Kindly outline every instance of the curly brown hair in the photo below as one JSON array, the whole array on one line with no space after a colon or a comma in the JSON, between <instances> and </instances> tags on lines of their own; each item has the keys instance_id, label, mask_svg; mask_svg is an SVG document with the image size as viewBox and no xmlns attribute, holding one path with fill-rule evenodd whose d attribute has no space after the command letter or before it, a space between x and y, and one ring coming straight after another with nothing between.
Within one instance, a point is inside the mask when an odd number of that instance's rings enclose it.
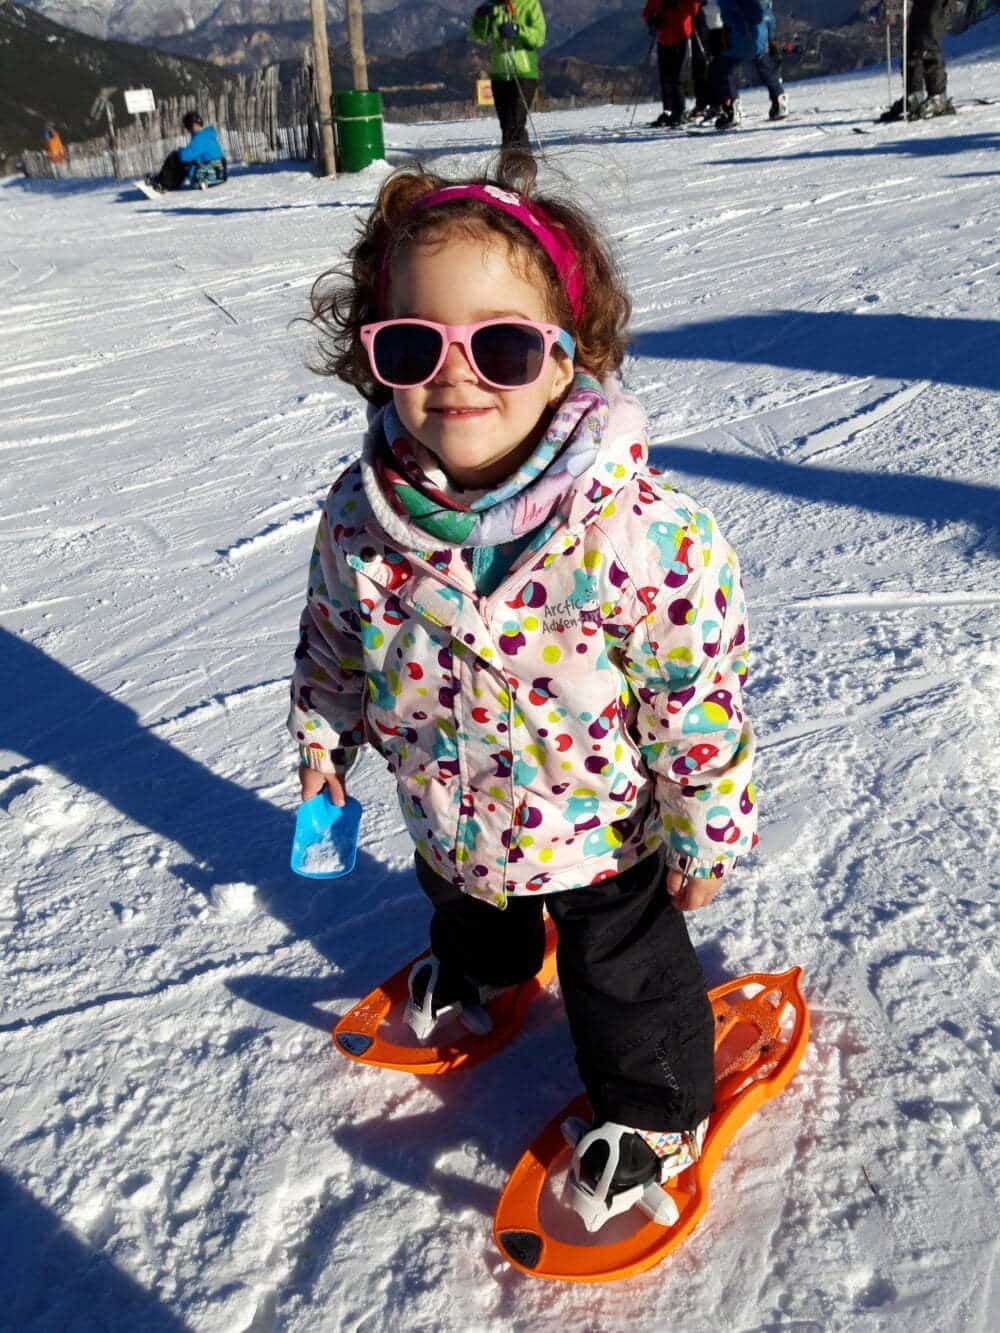
<instances>
[{"instance_id":1,"label":"curly brown hair","mask_svg":"<svg viewBox=\"0 0 1000 1333\"><path fill-rule=\"evenodd\" d=\"M495 174L463 181L449 180L416 166L401 167L385 180L357 241L347 256L349 263L321 274L312 287L310 323L318 328L320 364L310 366L316 373L338 377L356 388L371 404L380 405L390 400L391 391L374 379L360 336L361 326L385 317L380 305L384 255L396 255L403 245L435 242L458 232L478 239L496 234L507 242L510 258L523 277L541 277L545 285L549 318L572 334L576 343L575 365L601 378L619 369L624 357L631 304L611 251L589 217L573 204L534 192L537 167L529 153L507 151L500 159ZM523 224L500 210L476 200L461 200L413 211L415 200L444 186L468 183L491 185L516 192L542 209L553 223L565 229L579 257L584 283L584 311L575 320L564 288L551 259Z\"/></svg>"}]
</instances>

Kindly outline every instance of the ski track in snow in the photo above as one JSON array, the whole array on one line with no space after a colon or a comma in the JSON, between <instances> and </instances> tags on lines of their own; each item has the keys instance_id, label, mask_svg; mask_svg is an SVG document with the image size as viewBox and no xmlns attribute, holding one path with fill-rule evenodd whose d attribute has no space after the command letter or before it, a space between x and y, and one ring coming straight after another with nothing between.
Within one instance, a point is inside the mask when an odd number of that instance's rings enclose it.
<instances>
[{"instance_id":1,"label":"ski track in snow","mask_svg":"<svg viewBox=\"0 0 1000 1333\"><path fill-rule=\"evenodd\" d=\"M336 1058L328 1029L352 1002L424 945L427 918L388 774L368 753L350 779L365 808L358 872L328 885L294 879L288 867L296 782L282 715L317 509L329 484L360 447L366 413L347 388L305 370L309 285L340 259L384 169L325 183L295 171L237 173L226 189L150 207L108 187L0 181L0 454L0 660L6 685L0 755L0 1129L10 1267L0 1328L215 1333L437 1331L764 1329L985 1333L996 1325L998 1154L992 1137L1000 1072L996 959L1000 708L995 192L1000 108L971 106L954 120L851 135L885 90L879 71L792 87L794 121L767 127L755 90L739 135L612 135L621 107L536 116L557 191L567 175L612 234L634 294L636 342L625 373L649 414L654 458L716 513L743 560L756 647L749 700L759 730L763 847L691 927L709 979L803 964L814 1036L794 1084L746 1126L716 1173L706 1221L665 1265L629 1283L580 1289L533 1282L509 1270L489 1239L495 1193L533 1134L577 1088L557 987L536 1002L517 1041L487 1065L449 1081L365 1071ZM387 126L393 162L415 151L446 173L479 167L493 150L494 124ZM994 93L1000 73L1000 19L962 39L980 55L949 67L958 97Z\"/></svg>"}]
</instances>

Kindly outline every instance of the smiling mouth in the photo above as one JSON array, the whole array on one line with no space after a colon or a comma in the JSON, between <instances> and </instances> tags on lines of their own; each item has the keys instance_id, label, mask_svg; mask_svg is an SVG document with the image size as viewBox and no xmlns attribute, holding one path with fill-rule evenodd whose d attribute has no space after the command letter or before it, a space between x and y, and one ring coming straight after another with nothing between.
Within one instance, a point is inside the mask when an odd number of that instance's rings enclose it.
<instances>
[{"instance_id":1,"label":"smiling mouth","mask_svg":"<svg viewBox=\"0 0 1000 1333\"><path fill-rule=\"evenodd\" d=\"M439 407L428 407L428 412L450 418L461 418L479 416L489 413L494 409L490 406L470 407L453 406L455 407L443 406Z\"/></svg>"}]
</instances>

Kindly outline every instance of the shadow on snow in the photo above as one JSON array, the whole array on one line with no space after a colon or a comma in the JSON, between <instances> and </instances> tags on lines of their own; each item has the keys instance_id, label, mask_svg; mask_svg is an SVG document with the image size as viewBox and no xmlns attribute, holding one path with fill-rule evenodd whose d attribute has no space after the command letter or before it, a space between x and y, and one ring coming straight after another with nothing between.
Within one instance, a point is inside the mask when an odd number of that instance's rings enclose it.
<instances>
[{"instance_id":1,"label":"shadow on snow","mask_svg":"<svg viewBox=\"0 0 1000 1333\"><path fill-rule=\"evenodd\" d=\"M78 1329L141 1330L145 1333L188 1333L189 1326L171 1312L152 1294L100 1253L86 1245L58 1216L43 1206L6 1173L0 1172L0 1215L4 1224L4 1259L0 1289L4 1328L22 1330L60 1327Z\"/></svg>"},{"instance_id":2,"label":"shadow on snow","mask_svg":"<svg viewBox=\"0 0 1000 1333\"><path fill-rule=\"evenodd\" d=\"M859 158L869 156L889 156L922 157L947 156L979 150L1000 148L1000 133L987 131L966 134L932 135L918 138L896 139L867 146L848 146L774 155L759 155L719 159L711 165L756 166L769 163L785 163L791 161L818 161L838 157Z\"/></svg>"},{"instance_id":3,"label":"shadow on snow","mask_svg":"<svg viewBox=\"0 0 1000 1333\"><path fill-rule=\"evenodd\" d=\"M288 864L295 816L237 783L220 777L143 726L132 708L106 694L22 638L0 628L0 693L9 702L0 729L0 748L23 756L29 765L44 765L75 785L93 792L131 821L183 848L189 860L169 867L179 880L207 896L216 885L240 881L254 885L260 905L289 930L283 945L305 938L338 969L335 979L239 978L230 988L245 999L327 1029L331 1018L314 1009L316 999L356 994L382 978L387 959L404 962L410 934L415 951L430 910L398 912L401 899L424 903L412 875L388 870L360 847L355 872L345 880L309 882L294 875ZM33 1025L50 1018L92 1007L107 995L53 1013L0 1025L0 1031ZM151 988L153 994L215 964L201 962L182 975ZM400 928L399 916L414 918L412 932ZM356 978L344 973L345 963L362 971ZM0 776L13 777L21 770L14 766ZM351 927L360 914L364 917L364 928Z\"/></svg>"},{"instance_id":4,"label":"shadow on snow","mask_svg":"<svg viewBox=\"0 0 1000 1333\"><path fill-rule=\"evenodd\" d=\"M930 381L962 387L1000 390L1000 361L994 352L1000 340L1000 321L837 311L778 310L759 315L746 315L665 329L639 331L633 335L632 346L637 355L656 359L703 360L753 364L851 376Z\"/></svg>"}]
</instances>

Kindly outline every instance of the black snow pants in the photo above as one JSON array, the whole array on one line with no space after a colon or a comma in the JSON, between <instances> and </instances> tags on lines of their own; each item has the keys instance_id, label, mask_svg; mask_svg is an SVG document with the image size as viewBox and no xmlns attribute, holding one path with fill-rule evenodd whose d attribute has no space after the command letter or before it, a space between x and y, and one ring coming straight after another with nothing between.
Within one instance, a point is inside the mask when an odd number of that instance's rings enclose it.
<instances>
[{"instance_id":1,"label":"black snow pants","mask_svg":"<svg viewBox=\"0 0 1000 1333\"><path fill-rule=\"evenodd\" d=\"M462 975L484 985L511 985L530 979L539 970L544 952L543 906L558 929L557 968L579 1070L598 1124L608 1119L640 1129L692 1130L711 1110L714 1090L712 1012L706 996L706 982L689 937L684 914L675 908L667 892L662 858L654 854L612 879L554 894L510 897L503 911L461 892L416 856L417 879L434 906L430 943L441 965L441 986Z\"/></svg>"},{"instance_id":2,"label":"black snow pants","mask_svg":"<svg viewBox=\"0 0 1000 1333\"><path fill-rule=\"evenodd\" d=\"M699 110L719 105L717 63L723 53L723 29L708 29L696 19L695 35L692 39L692 77L694 85L695 105Z\"/></svg>"},{"instance_id":3,"label":"black snow pants","mask_svg":"<svg viewBox=\"0 0 1000 1333\"><path fill-rule=\"evenodd\" d=\"M499 120L503 147L531 148L526 126L528 112L533 104L538 84L537 79L506 79L492 78L491 85L495 108Z\"/></svg>"},{"instance_id":4,"label":"black snow pants","mask_svg":"<svg viewBox=\"0 0 1000 1333\"><path fill-rule=\"evenodd\" d=\"M686 103L682 79L689 44L685 41L669 45L659 44L657 48L658 69L663 109L670 116L679 121L684 114Z\"/></svg>"},{"instance_id":5,"label":"black snow pants","mask_svg":"<svg viewBox=\"0 0 1000 1333\"><path fill-rule=\"evenodd\" d=\"M190 164L181 161L175 149L167 156L155 178L155 182L160 189L169 191L180 189L183 185L190 170Z\"/></svg>"},{"instance_id":6,"label":"black snow pants","mask_svg":"<svg viewBox=\"0 0 1000 1333\"><path fill-rule=\"evenodd\" d=\"M914 0L909 18L906 81L906 95L923 91L929 96L946 94L947 78L941 43L946 25L948 0Z\"/></svg>"}]
</instances>

